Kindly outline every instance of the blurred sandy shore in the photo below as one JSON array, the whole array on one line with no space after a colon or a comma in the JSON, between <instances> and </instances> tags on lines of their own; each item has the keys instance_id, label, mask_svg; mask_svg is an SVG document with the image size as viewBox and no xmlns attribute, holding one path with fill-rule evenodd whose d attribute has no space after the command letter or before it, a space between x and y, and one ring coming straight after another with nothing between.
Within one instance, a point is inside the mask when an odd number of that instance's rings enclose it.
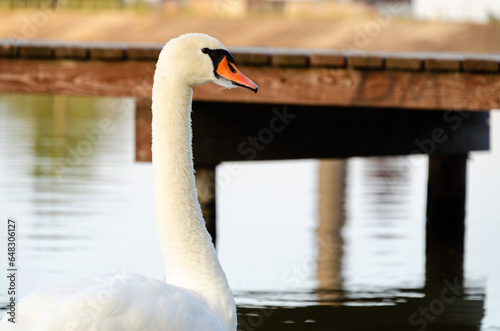
<instances>
[{"instance_id":1,"label":"blurred sandy shore","mask_svg":"<svg viewBox=\"0 0 500 331\"><path fill-rule=\"evenodd\" d=\"M163 43L174 37L187 32L203 32L216 37L228 46L259 46L334 49L370 51L444 51L500 53L500 24L477 25L471 24L436 23L415 22L372 14L353 18L345 17L337 19L293 19L282 17L251 17L243 18L201 17L196 18L188 16L126 12L89 12L55 11L44 10L0 11L0 38L58 40L103 41Z\"/></svg>"}]
</instances>

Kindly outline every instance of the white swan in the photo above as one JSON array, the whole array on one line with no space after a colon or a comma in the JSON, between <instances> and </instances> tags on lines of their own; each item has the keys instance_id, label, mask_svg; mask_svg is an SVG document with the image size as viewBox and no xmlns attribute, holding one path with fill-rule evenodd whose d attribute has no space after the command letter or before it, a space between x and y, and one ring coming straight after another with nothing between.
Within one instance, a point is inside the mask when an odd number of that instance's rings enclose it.
<instances>
[{"instance_id":1,"label":"white swan","mask_svg":"<svg viewBox=\"0 0 500 331\"><path fill-rule=\"evenodd\" d=\"M192 87L212 81L225 87L243 86L257 92L257 86L236 69L233 57L218 40L203 34L187 34L169 41L160 54L154 78L153 95L153 155L155 210L167 283L139 275L122 273L78 278L64 282L53 282L39 286L22 300L16 308L15 325L8 320L13 316L6 314L0 323L0 330L74 331L161 330L184 331L236 330L237 319L234 300L203 220L194 180L191 139L191 115Z\"/></svg>"}]
</instances>

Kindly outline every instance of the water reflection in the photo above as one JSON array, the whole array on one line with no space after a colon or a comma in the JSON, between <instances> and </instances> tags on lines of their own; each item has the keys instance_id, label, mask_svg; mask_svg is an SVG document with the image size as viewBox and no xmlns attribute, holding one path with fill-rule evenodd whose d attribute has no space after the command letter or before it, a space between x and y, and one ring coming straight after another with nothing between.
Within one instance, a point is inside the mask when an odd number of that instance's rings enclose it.
<instances>
[{"instance_id":1,"label":"water reflection","mask_svg":"<svg viewBox=\"0 0 500 331\"><path fill-rule=\"evenodd\" d=\"M317 207L316 248L309 252L315 257L293 263L290 269L298 281L287 284L287 288L279 291L271 290L238 291L240 321L239 330L463 330L479 330L484 313L484 289L480 287L463 288L460 284L445 284L440 291L430 293L424 290L424 235L426 172L426 156L411 162L405 157L355 158L347 160L324 160L310 166L316 167L318 196ZM293 172L293 165L280 163L281 171L286 175ZM272 187L275 174L272 170L266 183ZM259 189L253 187L251 194L255 200L259 195ZM295 183L281 183L291 189ZM317 281L303 282L306 277L313 278ZM273 277L273 271L266 270L267 274ZM312 269L315 263L315 272L305 272ZM285 224L289 219L285 213Z\"/></svg>"},{"instance_id":2,"label":"water reflection","mask_svg":"<svg viewBox=\"0 0 500 331\"><path fill-rule=\"evenodd\" d=\"M226 182L217 188L219 233L218 252L236 296L241 330L478 330L483 315L484 291L481 285L468 282L465 290L429 293L423 291L425 281L424 230L427 158L390 157L319 161L235 163ZM113 270L127 270L159 279L163 278L153 216L151 165L132 162L134 155L132 99L23 96L0 96L0 188L1 218L16 217L20 225L21 296L40 283L84 273L98 273ZM0 301L5 303L5 279L0 277ZM6 260L0 250L0 266ZM490 301L486 308L495 306L495 301ZM474 266L481 265L476 257Z\"/></svg>"},{"instance_id":3,"label":"water reflection","mask_svg":"<svg viewBox=\"0 0 500 331\"><path fill-rule=\"evenodd\" d=\"M144 204L136 209L138 201L135 195L142 193L147 199L151 182L148 168L133 164L133 100L129 99L10 95L0 97L0 121L2 128L0 147L1 155L0 196L2 220L14 216L19 222L19 246L20 282L19 292L21 297L37 284L49 280L65 278L76 274L103 272L112 269L121 270L124 265L137 265L161 278L163 272L151 262L145 268L137 254L143 255L143 262L160 256L126 244L134 238L138 243L155 241L152 205ZM137 230L135 225L129 221L145 216L144 229ZM1 278L0 288L5 288L5 280ZM116 256L116 250L122 251L124 256ZM0 289L0 300L6 293ZM4 257L2 253L0 260L4 266ZM134 256L136 261L126 261ZM5 237L3 226L0 232ZM135 238L138 234L148 234Z\"/></svg>"},{"instance_id":4,"label":"water reflection","mask_svg":"<svg viewBox=\"0 0 500 331\"><path fill-rule=\"evenodd\" d=\"M350 158L347 174L347 190L346 194L347 224L345 231L347 253L344 272L348 280L346 286L353 289L376 288L381 290L394 288L397 283L399 287L418 288L423 284L424 270L423 240L425 201L425 161L418 166L408 167L406 157L389 157L385 158Z\"/></svg>"},{"instance_id":5,"label":"water reflection","mask_svg":"<svg viewBox=\"0 0 500 331\"><path fill-rule=\"evenodd\" d=\"M431 313L429 319L418 317L409 320L408 316L412 316L423 309L432 309L435 301L415 298L402 297L391 301L384 300L379 304L371 302L366 305L337 304L291 307L287 308L279 307L240 307L239 330L332 330L349 331L354 330L358 331L369 330L408 331L412 330L461 331L469 331L478 330L483 310L482 302L478 300L461 300L447 306L447 313L442 315L431 324L429 320L433 318ZM397 300L405 302L398 304Z\"/></svg>"},{"instance_id":6,"label":"water reflection","mask_svg":"<svg viewBox=\"0 0 500 331\"><path fill-rule=\"evenodd\" d=\"M79 215L93 216L94 212L100 212L90 202L98 195L106 195L105 188L98 184L104 179L100 173L112 164L101 168L98 158L103 153L123 153L123 148L103 137L104 133L98 130L100 123L109 115L99 109L110 105L87 98L45 97L41 96L35 97L12 96L6 99L1 110L6 118L1 120L10 123L16 121L21 132L16 133L9 130L7 134L16 136L12 143L3 145L13 163L5 165L9 175L4 182L4 187L13 188L14 192L8 191L8 196L3 198L25 200L31 207L33 221L30 225L35 233L27 236L33 240L53 238L67 239L64 245L58 240L47 241L54 245L49 250L68 249L67 245L78 239L82 240L89 237L87 231L78 231L80 227L74 223ZM19 187L10 180L24 179L26 187ZM12 208L12 216L18 215L19 209ZM22 154L22 158L11 157ZM73 233L68 239L67 233ZM84 181L85 187L79 186Z\"/></svg>"}]
</instances>

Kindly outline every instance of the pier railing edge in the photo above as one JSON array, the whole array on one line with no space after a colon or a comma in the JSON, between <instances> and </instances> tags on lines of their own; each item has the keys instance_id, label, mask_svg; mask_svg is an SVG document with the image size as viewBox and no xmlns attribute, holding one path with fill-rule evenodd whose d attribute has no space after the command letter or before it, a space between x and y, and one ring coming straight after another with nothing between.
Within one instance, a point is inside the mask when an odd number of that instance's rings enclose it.
<instances>
[{"instance_id":1,"label":"pier railing edge","mask_svg":"<svg viewBox=\"0 0 500 331\"><path fill-rule=\"evenodd\" d=\"M416 71L460 72L471 72L500 74L500 54L468 53L448 53L424 52L418 53L390 52L366 52L333 50L278 48L254 47L230 47L238 62L242 65L304 68L315 67L391 70ZM24 41L0 40L0 58L46 59L63 60L97 60L120 61L134 60L145 61L156 61L163 44L131 43L76 42L60 41Z\"/></svg>"}]
</instances>

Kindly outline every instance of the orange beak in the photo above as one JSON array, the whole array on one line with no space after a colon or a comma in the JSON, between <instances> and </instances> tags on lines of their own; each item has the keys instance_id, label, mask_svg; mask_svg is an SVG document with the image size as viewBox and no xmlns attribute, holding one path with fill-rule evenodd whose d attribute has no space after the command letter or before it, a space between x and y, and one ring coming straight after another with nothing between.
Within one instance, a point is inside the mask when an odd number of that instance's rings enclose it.
<instances>
[{"instance_id":1,"label":"orange beak","mask_svg":"<svg viewBox=\"0 0 500 331\"><path fill-rule=\"evenodd\" d=\"M216 71L218 75L227 79L234 83L236 85L250 89L256 93L258 89L257 85L245 76L235 67L233 63L231 63L227 60L227 56L224 57L220 62L218 66Z\"/></svg>"}]
</instances>

